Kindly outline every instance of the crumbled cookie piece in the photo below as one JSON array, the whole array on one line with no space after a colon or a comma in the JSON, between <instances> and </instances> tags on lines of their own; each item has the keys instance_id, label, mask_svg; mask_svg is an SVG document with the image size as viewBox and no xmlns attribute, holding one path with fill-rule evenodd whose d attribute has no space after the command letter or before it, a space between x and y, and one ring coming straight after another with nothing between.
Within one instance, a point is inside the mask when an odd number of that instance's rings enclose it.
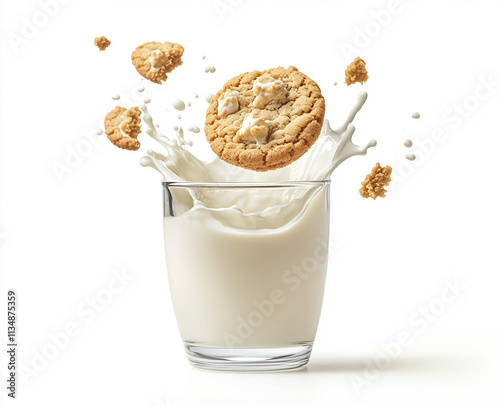
<instances>
[{"instance_id":1,"label":"crumbled cookie piece","mask_svg":"<svg viewBox=\"0 0 500 406\"><path fill-rule=\"evenodd\" d=\"M358 82L362 84L367 81L369 77L366 70L366 64L364 60L359 57L357 57L347 68L345 72L345 83L349 86L354 83Z\"/></svg>"},{"instance_id":2,"label":"crumbled cookie piece","mask_svg":"<svg viewBox=\"0 0 500 406\"><path fill-rule=\"evenodd\" d=\"M99 49L99 51L104 51L111 43L112 42L105 37L106 36L100 36L102 37L97 37L94 39L94 43Z\"/></svg>"},{"instance_id":3,"label":"crumbled cookie piece","mask_svg":"<svg viewBox=\"0 0 500 406\"><path fill-rule=\"evenodd\" d=\"M360 195L364 198L370 197L375 200L378 197L386 197L386 192L385 187L389 185L391 178L392 168L389 166L385 166L383 169L377 161L370 174L368 174L363 182L361 183L362 187L359 191Z\"/></svg>"},{"instance_id":4,"label":"crumbled cookie piece","mask_svg":"<svg viewBox=\"0 0 500 406\"><path fill-rule=\"evenodd\" d=\"M120 148L134 151L139 149L140 143L137 138L141 131L140 122L141 124L141 110L137 107L128 108L118 106L108 113L105 118L105 131L109 140L115 145Z\"/></svg>"},{"instance_id":5,"label":"crumbled cookie piece","mask_svg":"<svg viewBox=\"0 0 500 406\"><path fill-rule=\"evenodd\" d=\"M205 133L212 149L221 159L233 165L256 171L267 171L285 167L301 157L314 143L320 134L325 112L325 102L318 84L292 66L287 69L280 67L263 71L246 72L228 81L210 101L205 122ZM229 103L228 95L235 96Z\"/></svg>"},{"instance_id":6,"label":"crumbled cookie piece","mask_svg":"<svg viewBox=\"0 0 500 406\"><path fill-rule=\"evenodd\" d=\"M180 45L175 43L165 42L148 42L136 48L133 52L131 58L136 70L145 78L155 83L160 84L167 79L167 73L169 73L178 66L182 65L182 56L185 49Z\"/></svg>"}]
</instances>

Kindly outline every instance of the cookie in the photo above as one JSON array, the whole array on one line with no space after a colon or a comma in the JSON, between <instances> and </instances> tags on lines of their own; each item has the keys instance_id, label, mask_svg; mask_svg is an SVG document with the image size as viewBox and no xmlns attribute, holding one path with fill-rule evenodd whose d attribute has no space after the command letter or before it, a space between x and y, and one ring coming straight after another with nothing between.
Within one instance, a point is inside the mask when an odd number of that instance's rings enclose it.
<instances>
[{"instance_id":1,"label":"cookie","mask_svg":"<svg viewBox=\"0 0 500 406\"><path fill-rule=\"evenodd\" d=\"M120 148L134 151L139 149L140 143L137 138L141 131L140 122L141 124L141 110L137 107L128 108L118 106L108 113L105 118L105 131L109 140L115 145Z\"/></svg>"},{"instance_id":2,"label":"cookie","mask_svg":"<svg viewBox=\"0 0 500 406\"><path fill-rule=\"evenodd\" d=\"M389 166L381 167L378 161L373 168L371 173L366 176L364 181L361 183L362 187L359 191L360 195L364 198L368 198L370 197L375 200L378 196L384 198L386 195L386 191L385 187L389 185L391 178L392 168Z\"/></svg>"},{"instance_id":3,"label":"cookie","mask_svg":"<svg viewBox=\"0 0 500 406\"><path fill-rule=\"evenodd\" d=\"M160 84L167 79L167 73L169 73L178 66L182 64L182 57L184 49L181 45L174 43L166 42L162 43L158 42L148 42L136 48L133 52L131 58L136 70L145 78L155 83Z\"/></svg>"},{"instance_id":4,"label":"cookie","mask_svg":"<svg viewBox=\"0 0 500 406\"><path fill-rule=\"evenodd\" d=\"M345 72L345 83L349 86L353 84L358 82L362 84L367 81L369 77L367 73L365 61L358 56L347 68Z\"/></svg>"},{"instance_id":5,"label":"cookie","mask_svg":"<svg viewBox=\"0 0 500 406\"><path fill-rule=\"evenodd\" d=\"M212 149L221 159L231 164L248 169L261 172L278 169L288 165L302 156L318 138L322 127L325 111L325 103L319 87L315 82L292 66L286 69L282 67L260 71L247 72L233 78L212 98L206 114L205 133Z\"/></svg>"},{"instance_id":6,"label":"cookie","mask_svg":"<svg viewBox=\"0 0 500 406\"><path fill-rule=\"evenodd\" d=\"M104 36L100 36L102 37L96 37L94 40L94 45L98 47L99 49L99 51L103 51L112 43Z\"/></svg>"}]
</instances>

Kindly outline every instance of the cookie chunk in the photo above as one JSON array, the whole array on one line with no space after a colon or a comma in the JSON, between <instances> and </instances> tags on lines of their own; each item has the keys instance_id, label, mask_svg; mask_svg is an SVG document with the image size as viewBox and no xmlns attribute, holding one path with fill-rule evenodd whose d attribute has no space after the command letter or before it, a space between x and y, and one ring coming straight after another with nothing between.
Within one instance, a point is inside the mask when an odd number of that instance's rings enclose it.
<instances>
[{"instance_id":1,"label":"cookie chunk","mask_svg":"<svg viewBox=\"0 0 500 406\"><path fill-rule=\"evenodd\" d=\"M292 66L287 69L280 67L263 71L256 71L244 73L233 78L212 98L206 114L205 132L212 149L221 159L231 164L255 171L268 171L284 167L301 157L316 141L321 131L325 112L325 103L319 87L315 82Z\"/></svg>"},{"instance_id":2,"label":"cookie chunk","mask_svg":"<svg viewBox=\"0 0 500 406\"><path fill-rule=\"evenodd\" d=\"M182 64L182 57L184 49L181 45L174 43L166 42L162 43L158 42L148 42L136 48L133 52L131 58L136 70L145 78L155 83L160 84L167 79L167 73L169 73L178 66Z\"/></svg>"},{"instance_id":3,"label":"cookie chunk","mask_svg":"<svg viewBox=\"0 0 500 406\"><path fill-rule=\"evenodd\" d=\"M354 83L358 82L362 84L367 81L369 77L366 70L366 64L364 60L359 57L357 57L347 68L345 72L345 83L349 86Z\"/></svg>"},{"instance_id":4,"label":"cookie chunk","mask_svg":"<svg viewBox=\"0 0 500 406\"><path fill-rule=\"evenodd\" d=\"M368 174L363 182L361 183L362 187L359 191L360 195L364 198L368 198L370 197L375 200L378 196L383 198L386 196L386 192L385 187L389 185L391 178L392 168L388 166L382 168L378 162L373 168L370 174Z\"/></svg>"},{"instance_id":5,"label":"cookie chunk","mask_svg":"<svg viewBox=\"0 0 500 406\"><path fill-rule=\"evenodd\" d=\"M99 51L103 51L112 43L104 36L100 36L102 37L96 37L94 40L94 45L96 45L99 49Z\"/></svg>"},{"instance_id":6,"label":"cookie chunk","mask_svg":"<svg viewBox=\"0 0 500 406\"><path fill-rule=\"evenodd\" d=\"M141 121L141 110L137 107L128 108L118 106L108 113L105 118L105 131L109 140L115 145L120 148L134 151L139 149L140 143L137 138L141 131L140 125Z\"/></svg>"}]
</instances>

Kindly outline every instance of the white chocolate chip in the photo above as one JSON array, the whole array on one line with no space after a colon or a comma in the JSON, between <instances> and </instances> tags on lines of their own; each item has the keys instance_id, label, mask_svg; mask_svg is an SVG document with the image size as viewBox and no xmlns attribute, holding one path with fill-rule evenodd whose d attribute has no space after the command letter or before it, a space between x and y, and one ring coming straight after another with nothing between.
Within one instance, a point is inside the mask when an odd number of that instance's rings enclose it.
<instances>
[{"instance_id":1,"label":"white chocolate chip","mask_svg":"<svg viewBox=\"0 0 500 406\"><path fill-rule=\"evenodd\" d=\"M246 114L241 127L236 134L233 142L257 143L255 144L260 145L267 142L267 138L269 133L269 124L270 122L261 118L257 117L257 112L253 111L254 112Z\"/></svg>"},{"instance_id":2,"label":"white chocolate chip","mask_svg":"<svg viewBox=\"0 0 500 406\"><path fill-rule=\"evenodd\" d=\"M253 104L254 107L258 108L262 108L266 105L273 100L286 101L287 99L286 94L287 92L286 85L283 81L274 79L274 78L266 73L255 80L253 86L253 91L255 98Z\"/></svg>"},{"instance_id":3,"label":"white chocolate chip","mask_svg":"<svg viewBox=\"0 0 500 406\"><path fill-rule=\"evenodd\" d=\"M151 54L147 59L146 61L150 63L150 71L155 71L159 69L163 66L168 62L168 58L167 56L163 51L159 50L154 50Z\"/></svg>"},{"instance_id":4,"label":"white chocolate chip","mask_svg":"<svg viewBox=\"0 0 500 406\"><path fill-rule=\"evenodd\" d=\"M239 91L232 91L228 90L220 95L218 99L218 116L223 117L228 116L226 115L232 114L238 111L239 105L238 99Z\"/></svg>"}]
</instances>

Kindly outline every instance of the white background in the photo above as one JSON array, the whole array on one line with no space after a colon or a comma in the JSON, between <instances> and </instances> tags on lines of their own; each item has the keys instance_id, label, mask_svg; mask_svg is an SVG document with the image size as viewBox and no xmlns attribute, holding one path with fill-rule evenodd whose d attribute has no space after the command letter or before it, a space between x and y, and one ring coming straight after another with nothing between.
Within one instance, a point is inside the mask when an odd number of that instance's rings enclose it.
<instances>
[{"instance_id":1,"label":"white background","mask_svg":"<svg viewBox=\"0 0 500 406\"><path fill-rule=\"evenodd\" d=\"M498 186L500 133L498 118L500 107L499 1L402 1L391 7L388 1L258 1L254 0L188 1L65 1L45 19L38 1L1 1L0 203L2 377L0 404L39 405L383 405L500 405L500 312L498 244L500 190ZM187 363L172 310L164 262L160 175L137 163L150 144L144 135L139 153L117 150L104 136L62 175L53 168L67 164L68 154L102 126L104 115L115 105L110 96L119 92L125 102L142 82L129 60L134 47L152 40L178 42L185 47L184 65L173 72L161 89L150 85L151 109L166 130L179 121L169 103L177 96L194 104L183 114L182 124L203 127L206 92L214 93L230 78L244 71L294 65L318 82L326 98L327 116L335 126L342 122L360 90L367 90L370 97L356 120L355 140L361 145L376 137L379 145L365 157L356 157L342 165L332 177L332 241L336 247L331 256L322 317L312 357L307 369L291 373L257 374L208 373L192 369ZM5 319L6 293L12 287L18 295L18 364L25 368L18 375L17 399L12 401L6 395ZM386 199L364 200L358 194L359 185L376 161L393 166L395 178ZM88 298L100 296L114 278L112 270L126 273L132 279L99 311L89 312ZM370 78L366 84L347 87L342 83L345 66L358 54L366 60ZM411 343L393 355L387 368L367 373L367 368L402 331L408 331ZM60 336L69 323L77 332L54 352L50 336ZM460 289L446 305L439 299L447 283L459 283ZM106 35L113 43L106 52L99 52L92 42L95 36ZM17 45L24 26L35 19L40 28ZM431 305L431 323L414 313ZM401 163L409 151L419 156L412 165ZM431 144L432 134L443 130L440 143ZM416 144L411 150L402 145L408 137ZM217 67L215 74L203 72L207 64ZM414 111L420 112L421 120L410 118Z\"/></svg>"}]
</instances>

